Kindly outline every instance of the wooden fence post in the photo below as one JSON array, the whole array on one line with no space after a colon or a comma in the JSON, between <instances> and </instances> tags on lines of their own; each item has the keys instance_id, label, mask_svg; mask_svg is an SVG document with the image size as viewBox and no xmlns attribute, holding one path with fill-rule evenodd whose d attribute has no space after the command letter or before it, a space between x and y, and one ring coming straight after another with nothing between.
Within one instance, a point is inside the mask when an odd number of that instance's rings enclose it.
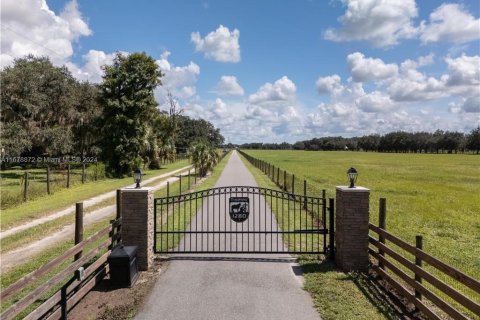
<instances>
[{"instance_id":1,"label":"wooden fence post","mask_svg":"<svg viewBox=\"0 0 480 320\"><path fill-rule=\"evenodd\" d=\"M167 197L169 197L169 192L170 186L169 185L169 181L167 181Z\"/></svg>"},{"instance_id":2,"label":"wooden fence post","mask_svg":"<svg viewBox=\"0 0 480 320\"><path fill-rule=\"evenodd\" d=\"M188 172L188 190L190 190L190 169Z\"/></svg>"},{"instance_id":3,"label":"wooden fence post","mask_svg":"<svg viewBox=\"0 0 480 320\"><path fill-rule=\"evenodd\" d=\"M47 175L47 194L50 194L51 193L50 182L50 168L48 164L47 166L47 173L46 171Z\"/></svg>"},{"instance_id":4,"label":"wooden fence post","mask_svg":"<svg viewBox=\"0 0 480 320\"><path fill-rule=\"evenodd\" d=\"M67 167L67 188L70 188L70 164L68 164Z\"/></svg>"},{"instance_id":5,"label":"wooden fence post","mask_svg":"<svg viewBox=\"0 0 480 320\"><path fill-rule=\"evenodd\" d=\"M277 167L277 178L276 183L278 187L279 185L279 181L280 169L281 168Z\"/></svg>"},{"instance_id":6,"label":"wooden fence post","mask_svg":"<svg viewBox=\"0 0 480 320\"><path fill-rule=\"evenodd\" d=\"M294 194L295 192L295 176L296 175L292 174L292 184L291 193Z\"/></svg>"},{"instance_id":7,"label":"wooden fence post","mask_svg":"<svg viewBox=\"0 0 480 320\"><path fill-rule=\"evenodd\" d=\"M284 172L284 190L287 191L287 173L285 169Z\"/></svg>"},{"instance_id":8,"label":"wooden fence post","mask_svg":"<svg viewBox=\"0 0 480 320\"><path fill-rule=\"evenodd\" d=\"M81 176L82 180L82 184L86 183L85 182L85 163L82 163L82 178Z\"/></svg>"},{"instance_id":9,"label":"wooden fence post","mask_svg":"<svg viewBox=\"0 0 480 320\"><path fill-rule=\"evenodd\" d=\"M422 250L423 248L423 238L421 235L417 235L416 238L416 248ZM415 258L415 265L421 267L422 267L422 259L417 256L419 255L416 255ZM415 290L415 297L420 300L422 299L422 295L420 291ZM415 281L421 284L422 283L422 279L416 272L415 274Z\"/></svg>"},{"instance_id":10,"label":"wooden fence post","mask_svg":"<svg viewBox=\"0 0 480 320\"><path fill-rule=\"evenodd\" d=\"M117 222L122 217L121 208L122 208L121 201L121 189L117 189L116 194L116 218ZM112 235L112 250L113 250L113 246L120 243L121 239L121 236L119 239L118 235L121 234L121 228L122 224L120 223L121 224L117 224L116 230L114 234L115 235ZM113 237L116 236L118 237L115 240Z\"/></svg>"},{"instance_id":11,"label":"wooden fence post","mask_svg":"<svg viewBox=\"0 0 480 320\"><path fill-rule=\"evenodd\" d=\"M29 177L28 172L25 172L24 175L24 189L23 196L25 203L28 199L28 193Z\"/></svg>"},{"instance_id":12,"label":"wooden fence post","mask_svg":"<svg viewBox=\"0 0 480 320\"><path fill-rule=\"evenodd\" d=\"M78 202L80 203L76 203L75 224L75 245L83 241L83 202ZM82 256L82 252L78 252L74 257L74 261L78 260Z\"/></svg>"},{"instance_id":13,"label":"wooden fence post","mask_svg":"<svg viewBox=\"0 0 480 320\"><path fill-rule=\"evenodd\" d=\"M119 219L121 216L121 189L117 189L116 194L117 197L116 202L116 219Z\"/></svg>"},{"instance_id":14,"label":"wooden fence post","mask_svg":"<svg viewBox=\"0 0 480 320\"><path fill-rule=\"evenodd\" d=\"M379 228L383 229L384 231L386 228L386 198L380 198L379 203ZM380 235L379 236L379 242L383 244L385 244L385 240L384 236ZM378 251L381 256L384 257L384 253L383 250L379 249ZM384 265L383 263L379 261L379 267L384 270Z\"/></svg>"}]
</instances>

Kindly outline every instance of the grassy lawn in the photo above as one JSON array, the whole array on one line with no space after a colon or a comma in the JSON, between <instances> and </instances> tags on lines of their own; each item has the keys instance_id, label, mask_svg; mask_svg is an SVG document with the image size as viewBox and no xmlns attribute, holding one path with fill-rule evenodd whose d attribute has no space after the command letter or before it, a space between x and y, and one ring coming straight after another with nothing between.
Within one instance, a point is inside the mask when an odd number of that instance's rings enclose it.
<instances>
[{"instance_id":1,"label":"grassy lawn","mask_svg":"<svg viewBox=\"0 0 480 320\"><path fill-rule=\"evenodd\" d=\"M295 189L298 194L303 192L303 178L308 181L308 195L319 195L322 189L327 189L327 197L335 197L335 185L346 185L346 170L353 165L359 172L358 184L371 189L370 204L370 222L378 224L378 198L383 197L387 198L387 230L412 244L415 244L415 235L422 235L424 240L424 250L452 266L478 279L480 278L480 204L480 157L473 155L394 154L347 152L322 152L247 150L248 154L280 167L288 172L287 179L288 189L291 190L291 173L296 175ZM427 264L424 268L431 273L478 303L480 302L480 296L472 290ZM425 285L457 308L472 316L469 312L430 284ZM411 261L415 260L412 255L399 248L394 249ZM413 277L412 272L399 265L403 271ZM280 170L280 184L284 173Z\"/></svg>"},{"instance_id":2,"label":"grassy lawn","mask_svg":"<svg viewBox=\"0 0 480 320\"><path fill-rule=\"evenodd\" d=\"M321 189L327 189L327 197L335 197L335 185L346 185L346 170L353 165L359 172L358 184L371 189L370 202L370 219L373 224L378 224L378 198L383 197L387 198L387 229L410 243L415 243L415 235L424 235L424 250L437 256L446 262L480 279L480 276L480 200L480 157L473 155L396 154L349 152L325 152L246 150L249 154L295 174L297 181L306 179L308 183L309 193L320 194ZM295 190L302 190L299 183Z\"/></svg>"},{"instance_id":3,"label":"grassy lawn","mask_svg":"<svg viewBox=\"0 0 480 320\"><path fill-rule=\"evenodd\" d=\"M106 192L112 191L133 183L133 180L130 176L122 179L111 179L101 180L84 184L78 184L68 189L62 189L57 191L53 194L40 197L35 200L29 201L8 209L2 210L1 215L1 230L5 230L14 226L19 225L27 221L47 215L55 210L59 210L73 204L100 194ZM177 162L165 165L162 169L154 170L146 170L144 179L146 179L173 171L188 165L188 160L182 160ZM2 186L2 197L4 191Z\"/></svg>"},{"instance_id":4,"label":"grassy lawn","mask_svg":"<svg viewBox=\"0 0 480 320\"><path fill-rule=\"evenodd\" d=\"M347 274L335 268L333 263L324 260L320 261L317 256L305 255L300 255L298 261L302 268L305 280L305 289L311 294L315 305L323 320L343 319L347 320L354 319L382 319L389 318L394 313L391 308L378 299L374 299L365 293L367 287L362 283L361 278L358 274L352 273ZM267 196L266 199L276 216L278 223L283 230L288 229L287 224L293 225L295 223L299 226L301 221L293 221L294 215L280 209L276 210L275 200L272 204L270 200ZM276 185L265 175L242 157L243 162L254 176L257 183L260 187L264 187L272 189L278 189ZM296 242L293 237L283 237L290 250L295 249L294 243L299 243L297 234ZM305 227L309 227L309 219L303 221ZM287 216L282 218L282 215Z\"/></svg>"}]
</instances>

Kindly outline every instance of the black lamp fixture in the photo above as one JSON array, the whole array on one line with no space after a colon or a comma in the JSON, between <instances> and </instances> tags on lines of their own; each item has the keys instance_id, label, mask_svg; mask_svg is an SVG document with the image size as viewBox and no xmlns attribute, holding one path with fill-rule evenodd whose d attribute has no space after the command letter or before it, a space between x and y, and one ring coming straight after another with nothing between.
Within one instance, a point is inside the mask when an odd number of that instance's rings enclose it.
<instances>
[{"instance_id":1,"label":"black lamp fixture","mask_svg":"<svg viewBox=\"0 0 480 320\"><path fill-rule=\"evenodd\" d=\"M137 167L134 171L133 175L134 181L136 184L136 188L141 188L140 184L142 180L143 173L141 169Z\"/></svg>"},{"instance_id":2,"label":"black lamp fixture","mask_svg":"<svg viewBox=\"0 0 480 320\"><path fill-rule=\"evenodd\" d=\"M353 188L355 187L355 183L357 179L358 175L358 173L356 169L352 167L347 171L347 174L350 184L349 188Z\"/></svg>"}]
</instances>

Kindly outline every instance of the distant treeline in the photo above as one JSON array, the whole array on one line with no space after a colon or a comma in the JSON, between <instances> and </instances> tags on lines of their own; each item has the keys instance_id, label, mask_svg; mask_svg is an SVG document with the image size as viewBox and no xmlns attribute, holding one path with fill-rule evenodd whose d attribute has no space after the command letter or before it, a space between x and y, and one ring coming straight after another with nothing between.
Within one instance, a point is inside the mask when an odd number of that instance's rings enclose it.
<instances>
[{"instance_id":1,"label":"distant treeline","mask_svg":"<svg viewBox=\"0 0 480 320\"><path fill-rule=\"evenodd\" d=\"M279 144L275 143L247 143L239 146L244 149L265 149L282 150L286 149L320 151L336 151L343 150L405 153L409 152L416 153L447 153L470 152L480 153L480 126L467 134L461 132L436 130L434 133L424 132L411 132L398 131L380 135L376 134L358 137L346 138L340 136L334 137L328 137L314 138L310 140L301 141L291 144L284 142Z\"/></svg>"}]
</instances>

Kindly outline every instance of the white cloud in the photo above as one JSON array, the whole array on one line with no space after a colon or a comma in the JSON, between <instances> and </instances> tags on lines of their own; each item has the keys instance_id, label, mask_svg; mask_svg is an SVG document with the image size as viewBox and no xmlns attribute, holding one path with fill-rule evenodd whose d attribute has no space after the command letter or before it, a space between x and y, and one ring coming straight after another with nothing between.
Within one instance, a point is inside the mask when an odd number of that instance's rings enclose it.
<instances>
[{"instance_id":1,"label":"white cloud","mask_svg":"<svg viewBox=\"0 0 480 320\"><path fill-rule=\"evenodd\" d=\"M359 82L377 81L393 77L398 73L398 66L395 64L385 64L381 59L367 58L360 52L355 52L347 56L348 67L354 81Z\"/></svg>"},{"instance_id":2,"label":"white cloud","mask_svg":"<svg viewBox=\"0 0 480 320\"><path fill-rule=\"evenodd\" d=\"M72 75L78 79L87 81L97 83L101 82L104 73L101 66L112 64L115 57L117 53L108 54L102 51L90 50L87 54L82 57L85 63L82 67L80 67L70 62L67 62L66 65L72 73ZM129 54L125 52L121 52L124 54Z\"/></svg>"},{"instance_id":3,"label":"white cloud","mask_svg":"<svg viewBox=\"0 0 480 320\"><path fill-rule=\"evenodd\" d=\"M283 77L279 79L273 84L267 82L262 86L261 86L257 92L249 96L248 101L253 104L266 105L279 105L291 102L295 100L296 92L296 86L287 76L283 76Z\"/></svg>"},{"instance_id":4,"label":"white cloud","mask_svg":"<svg viewBox=\"0 0 480 320\"><path fill-rule=\"evenodd\" d=\"M8 0L3 0L1 11L2 30L1 45L2 51L1 55L0 66L4 67L11 64L15 58L19 58L29 54L33 54L39 56L48 56L54 64L59 65L67 63L73 54L73 43L78 40L81 36L87 36L93 34L79 11L77 2L74 0L68 3L59 16L50 10L45 0L26 0L22 1Z\"/></svg>"},{"instance_id":5,"label":"white cloud","mask_svg":"<svg viewBox=\"0 0 480 320\"><path fill-rule=\"evenodd\" d=\"M355 103L362 111L367 112L381 112L379 113L390 111L394 107L394 103L389 96L382 93L378 91L375 91L356 99Z\"/></svg>"},{"instance_id":6,"label":"white cloud","mask_svg":"<svg viewBox=\"0 0 480 320\"><path fill-rule=\"evenodd\" d=\"M420 40L425 43L431 42L446 41L458 44L480 39L480 18L477 19L471 14L460 4L453 4L443 4L432 12L430 15L428 24L423 20L420 26Z\"/></svg>"},{"instance_id":7,"label":"white cloud","mask_svg":"<svg viewBox=\"0 0 480 320\"><path fill-rule=\"evenodd\" d=\"M450 103L449 106L449 111L453 113L469 113L467 114L476 113L480 113L480 93L479 95L467 98L458 103Z\"/></svg>"},{"instance_id":8,"label":"white cloud","mask_svg":"<svg viewBox=\"0 0 480 320\"><path fill-rule=\"evenodd\" d=\"M342 26L338 29L328 28L324 34L325 39L339 42L348 41L367 41L378 47L382 47L396 45L401 38L413 38L417 32L411 21L419 14L414 0L344 0L342 1L347 7L345 14L338 19Z\"/></svg>"},{"instance_id":9,"label":"white cloud","mask_svg":"<svg viewBox=\"0 0 480 320\"><path fill-rule=\"evenodd\" d=\"M175 97L182 99L187 99L196 95L196 84L198 76L200 73L200 67L192 61L186 66L175 66L168 61L171 52L165 51L156 62L164 75L161 79L162 85L157 88L157 97L162 98L168 89Z\"/></svg>"},{"instance_id":10,"label":"white cloud","mask_svg":"<svg viewBox=\"0 0 480 320\"><path fill-rule=\"evenodd\" d=\"M433 77L429 77L415 70L409 70L400 77L395 78L389 85L387 88L387 92L394 101L422 101L438 99L448 95L448 94L445 90L444 82Z\"/></svg>"},{"instance_id":11,"label":"white cloud","mask_svg":"<svg viewBox=\"0 0 480 320\"><path fill-rule=\"evenodd\" d=\"M335 74L334 75L323 77L318 78L316 82L317 89L320 94L329 94L338 95L342 93L344 89L343 85L341 83L341 77Z\"/></svg>"},{"instance_id":12,"label":"white cloud","mask_svg":"<svg viewBox=\"0 0 480 320\"><path fill-rule=\"evenodd\" d=\"M222 76L219 82L216 87L215 92L220 95L227 96L240 96L244 95L244 89L238 84L237 79L235 76Z\"/></svg>"},{"instance_id":13,"label":"white cloud","mask_svg":"<svg viewBox=\"0 0 480 320\"><path fill-rule=\"evenodd\" d=\"M480 56L467 56L463 54L463 55L455 59L451 58L446 58L445 61L447 64L450 72L449 77L447 83L450 85L469 85L476 86L480 85Z\"/></svg>"},{"instance_id":14,"label":"white cloud","mask_svg":"<svg viewBox=\"0 0 480 320\"><path fill-rule=\"evenodd\" d=\"M206 58L221 62L239 62L241 58L240 55L240 47L239 42L240 32L237 28L232 31L222 25L220 25L216 30L211 32L203 38L201 37L199 32L193 32L191 35L191 40L195 45L196 51L203 52Z\"/></svg>"}]
</instances>

